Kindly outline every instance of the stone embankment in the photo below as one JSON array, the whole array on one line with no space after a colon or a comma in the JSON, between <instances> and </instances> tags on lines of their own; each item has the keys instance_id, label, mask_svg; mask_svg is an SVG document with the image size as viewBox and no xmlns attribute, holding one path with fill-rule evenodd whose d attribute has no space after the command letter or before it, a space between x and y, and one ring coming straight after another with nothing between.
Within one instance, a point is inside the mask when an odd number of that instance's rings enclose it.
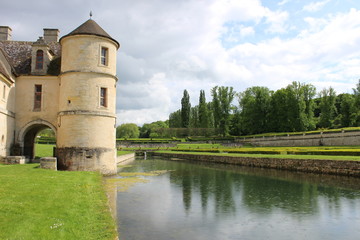
<instances>
[{"instance_id":1,"label":"stone embankment","mask_svg":"<svg viewBox=\"0 0 360 240\"><path fill-rule=\"evenodd\" d=\"M134 160L135 157L135 153L130 153L128 154L117 156L117 164L124 164L130 161Z\"/></svg>"},{"instance_id":2,"label":"stone embankment","mask_svg":"<svg viewBox=\"0 0 360 240\"><path fill-rule=\"evenodd\" d=\"M265 168L286 170L307 172L325 174L331 174L347 176L360 177L360 161L317 160L309 159L301 159L279 158L267 158L245 157L222 156L216 155L187 154L177 153L163 153L155 152L152 154L159 156L168 157L170 160L181 159L193 161L206 162L229 164L245 166Z\"/></svg>"},{"instance_id":3,"label":"stone embankment","mask_svg":"<svg viewBox=\"0 0 360 240\"><path fill-rule=\"evenodd\" d=\"M239 138L235 141L245 144L250 144L256 146L335 146L360 145L360 131L351 131L347 132L343 131L338 133L330 133L308 134L299 135L277 136L265 137L243 138Z\"/></svg>"}]
</instances>

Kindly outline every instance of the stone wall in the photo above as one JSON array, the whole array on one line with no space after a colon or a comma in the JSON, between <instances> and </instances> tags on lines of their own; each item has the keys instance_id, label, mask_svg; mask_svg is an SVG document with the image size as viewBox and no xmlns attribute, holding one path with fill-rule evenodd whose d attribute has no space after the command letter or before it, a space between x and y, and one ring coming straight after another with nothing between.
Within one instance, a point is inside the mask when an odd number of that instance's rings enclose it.
<instances>
[{"instance_id":1,"label":"stone wall","mask_svg":"<svg viewBox=\"0 0 360 240\"><path fill-rule=\"evenodd\" d=\"M0 163L9 164L23 164L28 163L28 158L27 160L25 156L8 156L4 157L0 157Z\"/></svg>"},{"instance_id":2,"label":"stone wall","mask_svg":"<svg viewBox=\"0 0 360 240\"><path fill-rule=\"evenodd\" d=\"M268 137L246 138L240 138L236 141L245 144L250 144L256 146L333 146L360 145L360 131L356 131L352 132L329 133L311 134L306 135L306 134L294 136L278 136Z\"/></svg>"},{"instance_id":3,"label":"stone wall","mask_svg":"<svg viewBox=\"0 0 360 240\"><path fill-rule=\"evenodd\" d=\"M126 162L135 158L135 153L130 153L128 154L117 156L117 164L119 164L125 162Z\"/></svg>"},{"instance_id":4,"label":"stone wall","mask_svg":"<svg viewBox=\"0 0 360 240\"><path fill-rule=\"evenodd\" d=\"M57 158L55 157L44 157L40 159L40 168L53 170L57 171Z\"/></svg>"},{"instance_id":5,"label":"stone wall","mask_svg":"<svg viewBox=\"0 0 360 240\"><path fill-rule=\"evenodd\" d=\"M268 158L242 157L222 156L208 155L192 154L170 153L162 153L154 152L153 154L155 155L167 157L171 160L175 158L189 160L194 161L231 164L246 166L266 168L287 170L294 171L298 171L316 173L320 173L340 175L349 176L360 177L360 161L341 161L323 160L301 159L296 159Z\"/></svg>"}]
</instances>

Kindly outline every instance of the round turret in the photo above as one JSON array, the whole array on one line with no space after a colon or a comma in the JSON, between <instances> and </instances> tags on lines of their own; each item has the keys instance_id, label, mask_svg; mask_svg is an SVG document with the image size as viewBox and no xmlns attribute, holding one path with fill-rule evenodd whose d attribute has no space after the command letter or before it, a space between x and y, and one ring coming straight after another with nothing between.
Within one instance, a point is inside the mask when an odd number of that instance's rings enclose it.
<instances>
[{"instance_id":1,"label":"round turret","mask_svg":"<svg viewBox=\"0 0 360 240\"><path fill-rule=\"evenodd\" d=\"M59 169L70 170L100 171L104 174L111 174L116 172L115 126L116 122L115 107L116 97L116 52L119 47L119 43L108 35L96 22L90 19L73 31L59 40L62 47L62 53L60 82L57 149L58 165Z\"/></svg>"}]
</instances>

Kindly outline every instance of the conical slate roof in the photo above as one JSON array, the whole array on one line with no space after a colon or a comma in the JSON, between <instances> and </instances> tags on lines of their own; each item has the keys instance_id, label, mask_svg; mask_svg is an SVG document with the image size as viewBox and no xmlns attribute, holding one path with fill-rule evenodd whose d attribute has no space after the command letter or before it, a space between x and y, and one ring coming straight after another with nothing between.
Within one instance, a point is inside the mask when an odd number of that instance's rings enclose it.
<instances>
[{"instance_id":1,"label":"conical slate roof","mask_svg":"<svg viewBox=\"0 0 360 240\"><path fill-rule=\"evenodd\" d=\"M69 36L80 35L94 35L103 37L108 38L115 42L117 45L117 49L120 46L118 42L114 39L99 26L94 20L90 19L68 34L62 37L60 40L64 38Z\"/></svg>"}]
</instances>

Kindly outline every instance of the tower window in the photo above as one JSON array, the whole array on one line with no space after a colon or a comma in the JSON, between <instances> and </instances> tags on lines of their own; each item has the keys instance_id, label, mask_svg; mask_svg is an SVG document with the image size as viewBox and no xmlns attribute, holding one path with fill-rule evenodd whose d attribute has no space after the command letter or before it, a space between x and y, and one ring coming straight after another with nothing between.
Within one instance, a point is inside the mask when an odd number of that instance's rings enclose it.
<instances>
[{"instance_id":1,"label":"tower window","mask_svg":"<svg viewBox=\"0 0 360 240\"><path fill-rule=\"evenodd\" d=\"M107 66L108 64L108 48L102 47L101 48L101 64Z\"/></svg>"},{"instance_id":2,"label":"tower window","mask_svg":"<svg viewBox=\"0 0 360 240\"><path fill-rule=\"evenodd\" d=\"M105 107L107 107L107 88L100 88L100 106Z\"/></svg>"},{"instance_id":3,"label":"tower window","mask_svg":"<svg viewBox=\"0 0 360 240\"><path fill-rule=\"evenodd\" d=\"M42 85L35 85L34 103L34 111L40 111L41 109L42 92Z\"/></svg>"},{"instance_id":4,"label":"tower window","mask_svg":"<svg viewBox=\"0 0 360 240\"><path fill-rule=\"evenodd\" d=\"M43 69L43 65L44 61L43 51L42 50L38 50L36 53L36 64L35 68L38 69Z\"/></svg>"}]
</instances>

